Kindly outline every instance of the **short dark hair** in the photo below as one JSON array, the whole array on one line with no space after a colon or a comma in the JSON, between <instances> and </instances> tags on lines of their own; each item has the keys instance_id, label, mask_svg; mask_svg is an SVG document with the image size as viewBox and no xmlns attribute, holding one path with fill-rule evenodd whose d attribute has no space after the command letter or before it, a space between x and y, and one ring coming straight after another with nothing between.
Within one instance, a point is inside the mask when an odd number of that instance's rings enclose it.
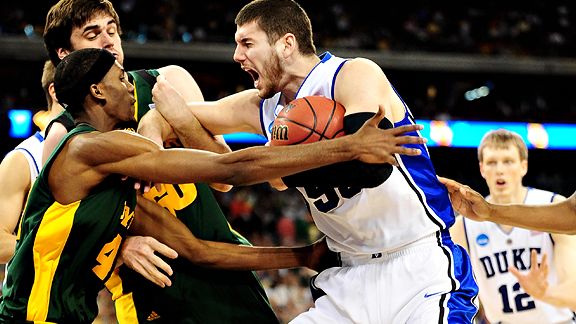
<instances>
[{"instance_id":1,"label":"short dark hair","mask_svg":"<svg viewBox=\"0 0 576 324\"><path fill-rule=\"evenodd\" d=\"M258 23L261 29L265 32L269 39L271 45L287 33L294 34L298 43L300 53L305 55L316 54L316 49L313 40L311 23L309 17L301 6L293 0L256 0L249 3L242 8L237 15L235 21L236 25L240 26L254 21Z\"/></svg>"},{"instance_id":2,"label":"short dark hair","mask_svg":"<svg viewBox=\"0 0 576 324\"><path fill-rule=\"evenodd\" d=\"M75 51L65 57L57 66L54 78L54 85L57 99L73 117L77 117L84 109L83 104L86 97L90 91L90 86L101 81L115 63L116 59L109 51L103 49L89 48Z\"/></svg>"},{"instance_id":3,"label":"short dark hair","mask_svg":"<svg viewBox=\"0 0 576 324\"><path fill-rule=\"evenodd\" d=\"M117 13L109 0L61 0L53 6L52 6L47 15L44 31L44 42L50 59L56 67L60 61L57 51L60 48L71 50L70 39L73 27L81 27L97 13L102 13L109 14L116 22L118 33L121 34L120 21Z\"/></svg>"}]
</instances>

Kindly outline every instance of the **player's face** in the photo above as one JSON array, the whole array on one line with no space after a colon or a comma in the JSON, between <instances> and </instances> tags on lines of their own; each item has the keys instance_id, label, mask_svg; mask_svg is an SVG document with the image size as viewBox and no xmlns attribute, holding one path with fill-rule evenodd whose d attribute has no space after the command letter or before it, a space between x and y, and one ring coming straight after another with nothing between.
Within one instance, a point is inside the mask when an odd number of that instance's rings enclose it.
<instances>
[{"instance_id":1,"label":"player's face","mask_svg":"<svg viewBox=\"0 0 576 324\"><path fill-rule=\"evenodd\" d=\"M260 29L256 22L252 22L237 27L237 31L235 35L236 44L237 44L234 55L234 60L241 64L241 68L251 75L254 81L254 87L259 90L259 96L262 98L269 98L281 90L281 80L284 73L281 63L280 58L277 53L275 47L270 45L268 38L264 31Z\"/></svg>"},{"instance_id":2,"label":"player's face","mask_svg":"<svg viewBox=\"0 0 576 324\"><path fill-rule=\"evenodd\" d=\"M87 48L98 48L105 49L112 53L120 64L123 64L124 56L121 41L116 22L110 15L103 13L96 14L80 28L73 28L70 39L72 50L77 50ZM58 53L61 59L71 52L65 49L59 49Z\"/></svg>"},{"instance_id":3,"label":"player's face","mask_svg":"<svg viewBox=\"0 0 576 324\"><path fill-rule=\"evenodd\" d=\"M128 80L127 74L117 60L115 64L104 78L102 84L106 99L106 109L108 110L108 114L119 121L128 121L135 120L134 114L135 110L134 105L136 101L134 97L134 87Z\"/></svg>"},{"instance_id":4,"label":"player's face","mask_svg":"<svg viewBox=\"0 0 576 324\"><path fill-rule=\"evenodd\" d=\"M522 179L527 171L527 161L520 158L520 154L517 147L513 145L510 145L505 148L487 147L483 148L483 159L480 163L480 171L488 186L492 196L511 196L518 192L522 186Z\"/></svg>"}]
</instances>

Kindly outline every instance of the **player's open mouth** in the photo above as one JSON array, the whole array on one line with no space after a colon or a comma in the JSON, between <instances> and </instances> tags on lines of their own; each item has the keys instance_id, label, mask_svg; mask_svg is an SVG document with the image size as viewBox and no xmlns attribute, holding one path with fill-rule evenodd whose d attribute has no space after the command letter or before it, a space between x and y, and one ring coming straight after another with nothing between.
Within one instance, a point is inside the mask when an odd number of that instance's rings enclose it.
<instances>
[{"instance_id":1,"label":"player's open mouth","mask_svg":"<svg viewBox=\"0 0 576 324\"><path fill-rule=\"evenodd\" d=\"M499 185L504 185L507 183L505 182L507 181L503 180L500 179L496 181L496 184Z\"/></svg>"},{"instance_id":2,"label":"player's open mouth","mask_svg":"<svg viewBox=\"0 0 576 324\"><path fill-rule=\"evenodd\" d=\"M255 88L257 86L259 79L259 74L255 71L251 69L245 69L246 72L249 73L252 78L253 78Z\"/></svg>"}]
</instances>

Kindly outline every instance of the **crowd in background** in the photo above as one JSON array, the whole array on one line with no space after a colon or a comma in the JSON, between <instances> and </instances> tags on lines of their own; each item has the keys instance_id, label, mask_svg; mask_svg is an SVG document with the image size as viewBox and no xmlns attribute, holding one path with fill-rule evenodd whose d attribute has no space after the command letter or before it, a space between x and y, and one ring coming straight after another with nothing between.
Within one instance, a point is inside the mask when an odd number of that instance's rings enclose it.
<instances>
[{"instance_id":1,"label":"crowd in background","mask_svg":"<svg viewBox=\"0 0 576 324\"><path fill-rule=\"evenodd\" d=\"M314 20L315 41L319 47L338 47L403 51L459 52L493 55L571 56L576 55L576 31L573 27L575 14L570 0L530 1L513 0L509 1L488 0L473 2L433 2L420 0L396 2L392 5L382 4L383 9L375 9L372 2L343 0L338 2L328 1L304 0L300 2ZM245 2L227 0L198 3L193 1L173 0L115 0L114 3L122 20L125 39L143 42L151 40L186 42L233 42L234 15ZM20 1L2 1L1 34L23 34L28 27L27 33L41 33L45 19L37 12L46 12L51 2L44 4Z\"/></svg>"}]
</instances>

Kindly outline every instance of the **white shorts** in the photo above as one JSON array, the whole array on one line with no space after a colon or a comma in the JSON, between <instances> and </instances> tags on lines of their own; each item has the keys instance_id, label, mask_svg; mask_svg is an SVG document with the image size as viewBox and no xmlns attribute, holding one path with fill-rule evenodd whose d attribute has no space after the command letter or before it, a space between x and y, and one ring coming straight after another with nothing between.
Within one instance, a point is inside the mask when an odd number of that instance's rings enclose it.
<instances>
[{"instance_id":1,"label":"white shorts","mask_svg":"<svg viewBox=\"0 0 576 324\"><path fill-rule=\"evenodd\" d=\"M468 255L463 249L453 244L447 235L442 235L438 232L394 251L361 256L341 255L343 266L330 268L318 274L311 282L312 293L315 298L315 307L296 317L291 323L325 323L329 324L358 323L364 324L407 323L471 323L478 310L476 298L478 289L474 280Z\"/></svg>"}]
</instances>

